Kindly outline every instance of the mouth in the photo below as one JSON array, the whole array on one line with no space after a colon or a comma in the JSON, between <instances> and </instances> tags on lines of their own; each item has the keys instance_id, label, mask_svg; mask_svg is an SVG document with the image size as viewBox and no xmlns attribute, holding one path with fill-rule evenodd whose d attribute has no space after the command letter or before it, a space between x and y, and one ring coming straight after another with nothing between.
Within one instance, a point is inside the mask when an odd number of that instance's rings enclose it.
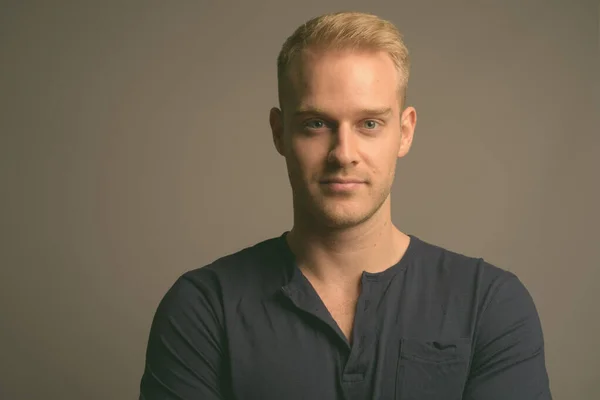
<instances>
[{"instance_id":1,"label":"mouth","mask_svg":"<svg viewBox=\"0 0 600 400\"><path fill-rule=\"evenodd\" d=\"M354 190L365 184L365 181L357 179L339 179L335 178L333 179L327 179L320 181L320 184L326 188L330 191L335 192L346 192Z\"/></svg>"}]
</instances>

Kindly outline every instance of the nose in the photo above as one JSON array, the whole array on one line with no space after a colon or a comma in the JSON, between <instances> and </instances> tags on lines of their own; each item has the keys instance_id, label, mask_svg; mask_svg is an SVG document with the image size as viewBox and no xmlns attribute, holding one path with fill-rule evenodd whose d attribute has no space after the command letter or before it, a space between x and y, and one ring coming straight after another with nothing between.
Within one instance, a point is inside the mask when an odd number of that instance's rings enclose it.
<instances>
[{"instance_id":1,"label":"nose","mask_svg":"<svg viewBox=\"0 0 600 400\"><path fill-rule=\"evenodd\" d=\"M333 132L331 149L329 153L328 160L330 163L334 163L342 167L358 163L358 144L356 136L350 126L341 123Z\"/></svg>"}]
</instances>

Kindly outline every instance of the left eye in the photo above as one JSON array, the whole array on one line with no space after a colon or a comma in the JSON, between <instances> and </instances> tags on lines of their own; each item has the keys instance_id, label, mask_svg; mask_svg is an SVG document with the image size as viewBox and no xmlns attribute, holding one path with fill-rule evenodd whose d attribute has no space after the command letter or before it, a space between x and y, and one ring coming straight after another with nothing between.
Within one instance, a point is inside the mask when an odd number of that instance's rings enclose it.
<instances>
[{"instance_id":1,"label":"left eye","mask_svg":"<svg viewBox=\"0 0 600 400\"><path fill-rule=\"evenodd\" d=\"M378 124L377 121L372 120L368 120L364 122L364 127L368 129L373 129L377 128Z\"/></svg>"}]
</instances>

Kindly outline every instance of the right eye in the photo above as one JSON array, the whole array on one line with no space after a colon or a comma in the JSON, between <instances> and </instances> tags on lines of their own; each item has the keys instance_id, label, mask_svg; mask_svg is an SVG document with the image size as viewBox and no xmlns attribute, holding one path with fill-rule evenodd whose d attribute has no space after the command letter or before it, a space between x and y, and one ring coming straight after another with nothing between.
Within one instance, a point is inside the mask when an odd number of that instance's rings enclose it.
<instances>
[{"instance_id":1,"label":"right eye","mask_svg":"<svg viewBox=\"0 0 600 400\"><path fill-rule=\"evenodd\" d=\"M326 127L326 123L324 121L320 120L309 120L304 123L304 127L310 129L319 130L317 129L322 129Z\"/></svg>"}]
</instances>

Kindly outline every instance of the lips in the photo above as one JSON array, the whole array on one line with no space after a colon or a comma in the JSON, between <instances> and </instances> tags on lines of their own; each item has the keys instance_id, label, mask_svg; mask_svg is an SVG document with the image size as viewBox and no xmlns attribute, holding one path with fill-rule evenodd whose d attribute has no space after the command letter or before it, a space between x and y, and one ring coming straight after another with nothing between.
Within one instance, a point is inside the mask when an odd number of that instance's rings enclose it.
<instances>
[{"instance_id":1,"label":"lips","mask_svg":"<svg viewBox=\"0 0 600 400\"><path fill-rule=\"evenodd\" d=\"M334 184L349 184L356 183L356 184L360 183L364 183L364 181L359 179L349 179L333 178L331 179L325 179L321 181L322 183L327 184L333 183Z\"/></svg>"},{"instance_id":2,"label":"lips","mask_svg":"<svg viewBox=\"0 0 600 400\"><path fill-rule=\"evenodd\" d=\"M364 180L353 178L329 178L321 181L320 184L324 187L327 192L332 193L344 193L346 194L351 193L359 189L365 182Z\"/></svg>"}]
</instances>

